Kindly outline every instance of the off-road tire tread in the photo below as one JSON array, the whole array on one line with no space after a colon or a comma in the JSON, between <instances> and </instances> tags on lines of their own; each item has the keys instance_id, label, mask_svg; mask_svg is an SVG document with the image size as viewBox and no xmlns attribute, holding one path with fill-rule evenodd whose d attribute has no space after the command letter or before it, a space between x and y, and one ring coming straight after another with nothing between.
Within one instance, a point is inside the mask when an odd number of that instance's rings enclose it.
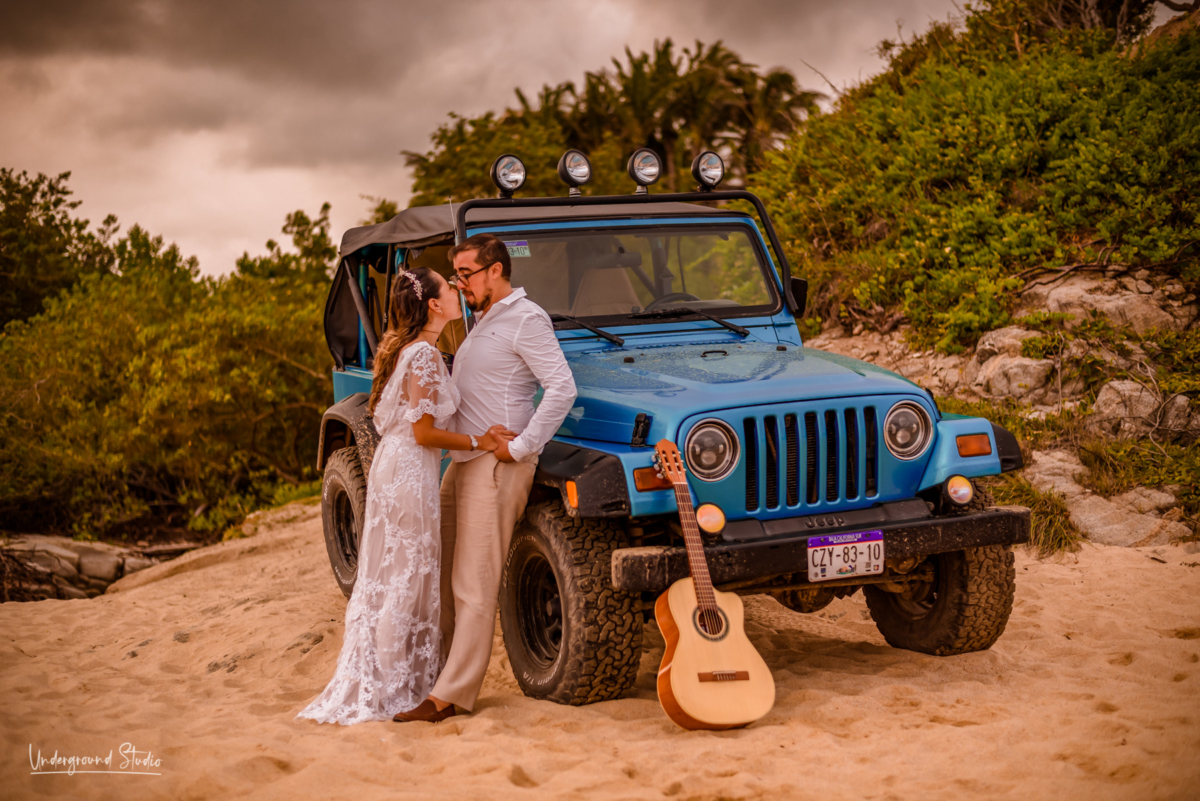
<instances>
[{"instance_id":1,"label":"off-road tire tread","mask_svg":"<svg viewBox=\"0 0 1200 801\"><path fill-rule=\"evenodd\" d=\"M326 463L322 490L321 503L323 530L325 534L327 549L332 565L334 545L330 540L333 512L332 499L328 497L330 479L338 480L346 489L351 501L352 507L356 510L360 524L365 518L365 512L367 485L359 455L356 447L351 446L337 450L330 455ZM352 594L353 582L347 587L334 573L335 580L347 598Z\"/></svg>"},{"instance_id":2,"label":"off-road tire tread","mask_svg":"<svg viewBox=\"0 0 1200 801\"><path fill-rule=\"evenodd\" d=\"M546 535L546 540L559 545L556 553L546 554L557 566L567 586L560 586L565 626L563 648L567 647L566 632L582 635L582 647L571 649L557 688L544 697L559 703L577 706L618 698L633 686L641 662L643 626L639 595L614 589L611 578L611 553L625 544L625 530L619 523L608 519L587 519L569 516L558 500L531 507L526 514L526 521Z\"/></svg>"},{"instance_id":3,"label":"off-road tire tread","mask_svg":"<svg viewBox=\"0 0 1200 801\"><path fill-rule=\"evenodd\" d=\"M941 565L955 572L956 588L938 599L938 604L945 603L951 605L942 626L923 631L895 624L896 613L886 592L874 586L864 587L864 593L868 608L885 640L894 647L940 656L956 655L990 648L1002 634L1012 611L1015 589L1015 561L1011 547L1006 545L991 545L944 555Z\"/></svg>"}]
</instances>

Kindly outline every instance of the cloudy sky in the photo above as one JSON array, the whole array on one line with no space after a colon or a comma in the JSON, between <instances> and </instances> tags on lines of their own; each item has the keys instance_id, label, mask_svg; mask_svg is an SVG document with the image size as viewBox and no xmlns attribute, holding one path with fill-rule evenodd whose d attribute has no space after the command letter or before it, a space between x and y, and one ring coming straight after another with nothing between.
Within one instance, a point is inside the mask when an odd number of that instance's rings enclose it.
<instances>
[{"instance_id":1,"label":"cloudy sky","mask_svg":"<svg viewBox=\"0 0 1200 801\"><path fill-rule=\"evenodd\" d=\"M452 112L473 115L512 104L514 86L535 93L543 84L580 79L585 71L603 67L627 46L637 52L668 36L680 45L720 39L753 64L789 67L806 87L830 92L808 63L840 88L871 74L881 66L873 48L882 38L895 37L898 23L908 34L957 12L953 0L551 0L391 0L264 2L260 0L2 0L0 15L0 166L51 174L69 170L81 213L96 222L112 211L126 228L135 221L199 257L203 273L227 273L241 252L261 253L265 239L277 235L285 213L298 207L314 212L326 199L332 203L335 236L367 214L366 194L408 201L411 179L399 151L428 149L430 133Z\"/></svg>"}]
</instances>

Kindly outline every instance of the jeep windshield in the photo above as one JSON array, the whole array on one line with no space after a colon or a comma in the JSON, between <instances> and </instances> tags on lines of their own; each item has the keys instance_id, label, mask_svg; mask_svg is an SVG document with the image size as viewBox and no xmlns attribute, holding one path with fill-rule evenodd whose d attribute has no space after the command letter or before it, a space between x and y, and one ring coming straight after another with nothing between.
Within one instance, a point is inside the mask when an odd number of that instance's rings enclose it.
<instances>
[{"instance_id":1,"label":"jeep windshield","mask_svg":"<svg viewBox=\"0 0 1200 801\"><path fill-rule=\"evenodd\" d=\"M609 326L660 323L695 309L723 318L773 314L780 309L779 294L769 273L770 267L751 228L742 224L707 224L703 226L684 225L543 231L501 235L511 254L513 286L523 286L529 297L551 314L574 317ZM572 321L561 320L558 324L572 328ZM671 310L663 316L645 313Z\"/></svg>"}]
</instances>

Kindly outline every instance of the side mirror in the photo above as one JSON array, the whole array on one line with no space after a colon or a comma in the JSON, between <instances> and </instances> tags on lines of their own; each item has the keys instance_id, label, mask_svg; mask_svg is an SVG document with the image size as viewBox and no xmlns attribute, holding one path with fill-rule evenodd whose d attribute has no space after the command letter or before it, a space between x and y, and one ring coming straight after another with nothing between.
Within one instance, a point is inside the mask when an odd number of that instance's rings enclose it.
<instances>
[{"instance_id":1,"label":"side mirror","mask_svg":"<svg viewBox=\"0 0 1200 801\"><path fill-rule=\"evenodd\" d=\"M798 277L791 277L791 292L795 305L794 315L798 318L804 314L807 305L808 283L806 279Z\"/></svg>"}]
</instances>

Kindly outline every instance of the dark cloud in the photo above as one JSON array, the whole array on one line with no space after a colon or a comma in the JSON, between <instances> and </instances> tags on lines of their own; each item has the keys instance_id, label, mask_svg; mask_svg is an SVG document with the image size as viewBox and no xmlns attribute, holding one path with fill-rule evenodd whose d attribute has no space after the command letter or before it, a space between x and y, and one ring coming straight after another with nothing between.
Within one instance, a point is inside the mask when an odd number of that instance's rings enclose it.
<instances>
[{"instance_id":1,"label":"dark cloud","mask_svg":"<svg viewBox=\"0 0 1200 801\"><path fill-rule=\"evenodd\" d=\"M436 39L433 28L445 21L445 14L414 13L400 4L371 0L351 2L232 0L147 0L137 3L114 0L45 0L0 4L0 54L27 57L135 56L176 67L199 67L232 72L251 80L279 84L360 89L387 84L397 79ZM458 10L469 12L473 2L457 3Z\"/></svg>"},{"instance_id":2,"label":"dark cloud","mask_svg":"<svg viewBox=\"0 0 1200 801\"><path fill-rule=\"evenodd\" d=\"M680 47L720 40L751 63L789 68L807 87L828 92L812 65L840 87L873 72L880 63L873 49L880 39L894 35L898 18L910 32L953 11L953 0L747 0L535 0L412 2L373 0L142 0L0 0L0 147L6 166L50 172L73 169L77 191L102 214L113 210L128 222L140 221L200 253L207 270L226 270L240 251L273 232L285 211L335 200L335 227L361 217L359 192L407 200L411 180L399 151L428 149L430 135L451 111L470 116L515 104L514 87L534 95L543 84L581 80L585 71L605 68L628 47L636 53L669 36Z\"/></svg>"}]
</instances>

